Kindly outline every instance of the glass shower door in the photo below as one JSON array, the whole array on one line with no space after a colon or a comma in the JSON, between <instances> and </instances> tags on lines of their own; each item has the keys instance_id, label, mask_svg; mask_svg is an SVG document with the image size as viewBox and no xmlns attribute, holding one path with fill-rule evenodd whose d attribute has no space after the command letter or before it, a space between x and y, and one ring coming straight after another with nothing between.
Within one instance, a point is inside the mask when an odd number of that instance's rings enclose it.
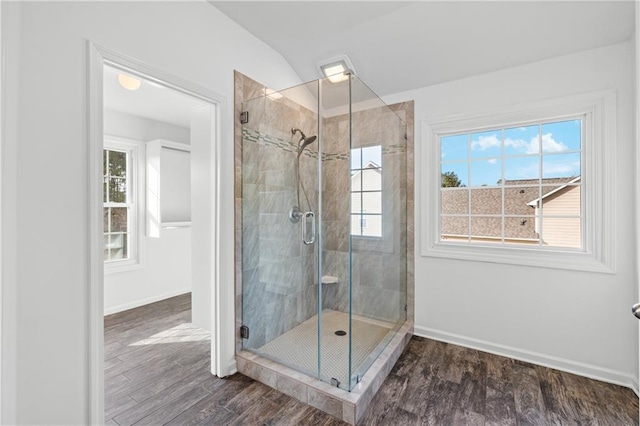
<instances>
[{"instance_id":1,"label":"glass shower door","mask_svg":"<svg viewBox=\"0 0 640 426\"><path fill-rule=\"evenodd\" d=\"M351 149L350 163L351 183L350 187L351 291L351 315L352 323L351 346L351 388L355 385L374 362L406 320L406 282L407 240L406 205L406 125L399 116L356 76L351 78Z\"/></svg>"},{"instance_id":2,"label":"glass shower door","mask_svg":"<svg viewBox=\"0 0 640 426\"><path fill-rule=\"evenodd\" d=\"M318 377L319 349L318 339L319 309L318 267L320 223L318 215L319 197L318 185L319 149L317 104L318 84L314 82L275 93L264 94L255 99L243 103L243 111L247 112L247 119L242 128L242 260L242 321L245 332L242 347L314 377Z\"/></svg>"},{"instance_id":3,"label":"glass shower door","mask_svg":"<svg viewBox=\"0 0 640 426\"><path fill-rule=\"evenodd\" d=\"M321 175L322 195L322 271L325 283L322 287L321 379L347 390L353 389L406 319L406 154L405 125L398 115L383 102L357 76L350 76L344 82L336 83L321 79L320 119L323 153Z\"/></svg>"},{"instance_id":4,"label":"glass shower door","mask_svg":"<svg viewBox=\"0 0 640 426\"><path fill-rule=\"evenodd\" d=\"M343 389L350 390L351 364L351 319L350 315L351 293L351 283L349 221L349 196L350 174L349 167L350 145L350 83L348 78L344 81L336 83L325 78L319 81L321 97L319 102L320 132L322 143L322 162L319 176L321 191L321 233L320 256L321 290L320 341L321 352L320 375L321 380Z\"/></svg>"}]
</instances>

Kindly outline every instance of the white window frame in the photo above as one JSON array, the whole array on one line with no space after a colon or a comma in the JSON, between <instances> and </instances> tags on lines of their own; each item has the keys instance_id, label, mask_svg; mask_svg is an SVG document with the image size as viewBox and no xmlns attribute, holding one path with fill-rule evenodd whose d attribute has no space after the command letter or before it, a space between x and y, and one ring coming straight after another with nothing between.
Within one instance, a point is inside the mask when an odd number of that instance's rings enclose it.
<instances>
[{"instance_id":1,"label":"white window frame","mask_svg":"<svg viewBox=\"0 0 640 426\"><path fill-rule=\"evenodd\" d=\"M446 258L596 272L615 273L615 214L616 108L616 95L613 89L511 106L483 112L463 114L422 121L422 133L425 143L422 153L421 161L424 172L421 196L422 215L421 220L421 255L427 257ZM476 245L465 242L440 241L440 190L441 182L439 136L454 133L469 133L544 121L574 118L579 115L584 115L583 177L581 177L585 202L583 206L584 230L583 252L574 249L507 246Z\"/></svg>"},{"instance_id":2,"label":"white window frame","mask_svg":"<svg viewBox=\"0 0 640 426\"><path fill-rule=\"evenodd\" d=\"M384 207L383 191L384 183L384 170L382 164L379 165L378 169L381 177L381 185L380 190L363 190L364 182L364 172L365 168L355 169L351 169L351 164L349 164L350 172L356 170L361 173L361 184L359 190L354 191L352 185L352 180L350 180L350 200L353 193L358 193L362 203L362 197L364 193L380 193L381 205L380 213L366 213L366 210L363 210L361 205L357 213L354 214L352 208L350 208L350 236L355 239L370 240L374 242L384 239L384 214L385 216ZM380 235L371 235L355 234L351 233L351 223L354 215L359 217L360 230L362 231L366 226L366 216L379 216L381 221L381 231ZM353 150L360 150L362 156L362 149L379 146L381 153L381 163L382 163L382 154L383 144L373 144L350 149L350 156L353 155ZM361 159L360 167L364 166ZM365 226L361 225L365 222Z\"/></svg>"},{"instance_id":3,"label":"white window frame","mask_svg":"<svg viewBox=\"0 0 640 426\"><path fill-rule=\"evenodd\" d=\"M144 210L144 191L142 191L140 185L144 183L144 143L136 140L108 135L104 135L104 150L112 150L125 151L130 159L128 168L131 203L128 226L130 230L129 247L129 256L127 259L108 261L104 261L104 270L105 274L127 271L142 268L143 266L143 248L141 232L144 227L140 212Z\"/></svg>"}]
</instances>

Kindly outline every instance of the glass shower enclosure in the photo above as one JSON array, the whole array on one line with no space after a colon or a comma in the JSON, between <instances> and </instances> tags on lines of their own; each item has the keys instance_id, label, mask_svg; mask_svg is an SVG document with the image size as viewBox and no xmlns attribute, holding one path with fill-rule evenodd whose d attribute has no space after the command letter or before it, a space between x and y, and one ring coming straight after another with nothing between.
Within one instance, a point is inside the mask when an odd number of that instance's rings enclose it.
<instances>
[{"instance_id":1,"label":"glass shower enclosure","mask_svg":"<svg viewBox=\"0 0 640 426\"><path fill-rule=\"evenodd\" d=\"M357 384L406 319L407 226L406 221L406 127L402 120L355 75L347 75L344 81L336 83L323 79L258 97L243 103L244 121L242 132L242 304L243 348L348 391Z\"/></svg>"}]
</instances>

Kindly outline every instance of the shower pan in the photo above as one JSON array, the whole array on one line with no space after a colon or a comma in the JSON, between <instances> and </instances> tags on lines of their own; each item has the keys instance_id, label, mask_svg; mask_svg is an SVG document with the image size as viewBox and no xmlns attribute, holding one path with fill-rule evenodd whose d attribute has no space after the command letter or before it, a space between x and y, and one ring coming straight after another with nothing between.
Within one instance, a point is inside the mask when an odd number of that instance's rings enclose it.
<instances>
[{"instance_id":1,"label":"shower pan","mask_svg":"<svg viewBox=\"0 0 640 426\"><path fill-rule=\"evenodd\" d=\"M274 371L292 371L290 378L307 385L316 379L320 384L294 396L312 404L312 393L318 391L332 397L344 396L343 401L356 409L359 396L371 383L359 386L373 365L388 372L389 355L398 357L411 332L411 325L407 320L407 155L406 124L357 77L351 74L345 82L337 83L322 79L245 101L242 105L242 270L242 313L241 322L242 350L238 365L240 371L275 387L277 383L252 369L249 364L257 359L268 360ZM332 414L353 423L357 420L355 412L342 415Z\"/></svg>"}]
</instances>

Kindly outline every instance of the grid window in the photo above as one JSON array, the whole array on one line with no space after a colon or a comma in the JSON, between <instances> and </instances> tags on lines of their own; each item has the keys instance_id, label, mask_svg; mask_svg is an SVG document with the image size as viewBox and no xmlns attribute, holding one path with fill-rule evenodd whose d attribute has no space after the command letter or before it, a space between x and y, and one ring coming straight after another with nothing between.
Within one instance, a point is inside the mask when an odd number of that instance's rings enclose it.
<instances>
[{"instance_id":1,"label":"grid window","mask_svg":"<svg viewBox=\"0 0 640 426\"><path fill-rule=\"evenodd\" d=\"M575 118L487 130L443 135L439 136L440 158L440 195L439 226L441 242L463 242L473 244L496 244L504 246L520 245L584 250L584 193L583 189L584 115Z\"/></svg>"},{"instance_id":2,"label":"grid window","mask_svg":"<svg viewBox=\"0 0 640 426\"><path fill-rule=\"evenodd\" d=\"M381 145L351 149L351 235L361 236L378 237L382 236L382 151Z\"/></svg>"},{"instance_id":3,"label":"grid window","mask_svg":"<svg viewBox=\"0 0 640 426\"><path fill-rule=\"evenodd\" d=\"M133 243L133 233L135 229L134 217L135 207L133 200L133 164L131 151L108 148L103 150L103 220L104 262L112 262L128 260L135 257L135 253L132 253Z\"/></svg>"}]
</instances>

